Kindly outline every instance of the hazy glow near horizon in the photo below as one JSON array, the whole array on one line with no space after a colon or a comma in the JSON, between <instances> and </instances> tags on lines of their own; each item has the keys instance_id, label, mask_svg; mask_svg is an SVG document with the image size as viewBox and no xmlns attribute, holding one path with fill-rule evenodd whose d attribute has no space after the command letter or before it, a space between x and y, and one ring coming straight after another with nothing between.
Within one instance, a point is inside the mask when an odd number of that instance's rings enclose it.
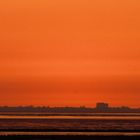
<instances>
[{"instance_id":1,"label":"hazy glow near horizon","mask_svg":"<svg viewBox=\"0 0 140 140\"><path fill-rule=\"evenodd\" d=\"M0 105L32 105L69 106L78 106L82 105L91 106L95 106L95 103L99 101L104 101L109 103L114 106L125 105L136 107L140 106L139 99L140 101L140 25L140 0L55 0L4 0L0 2L0 67Z\"/></svg>"}]
</instances>

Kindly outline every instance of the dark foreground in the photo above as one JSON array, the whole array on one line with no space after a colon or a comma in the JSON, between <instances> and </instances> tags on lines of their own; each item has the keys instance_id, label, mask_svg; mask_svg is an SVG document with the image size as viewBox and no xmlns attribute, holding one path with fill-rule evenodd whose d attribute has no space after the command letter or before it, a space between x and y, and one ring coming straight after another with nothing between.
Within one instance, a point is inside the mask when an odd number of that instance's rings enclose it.
<instances>
[{"instance_id":1,"label":"dark foreground","mask_svg":"<svg viewBox=\"0 0 140 140\"><path fill-rule=\"evenodd\" d=\"M21 131L4 131L0 130L0 140L7 140L5 139L12 140L72 140L76 139L85 140L140 140L140 131L106 131L93 131L95 132L87 131L80 132L68 131L59 132L57 131L27 131L29 130Z\"/></svg>"},{"instance_id":2,"label":"dark foreground","mask_svg":"<svg viewBox=\"0 0 140 140\"><path fill-rule=\"evenodd\" d=\"M57 135L59 136L54 135L56 136L51 135L49 136L42 136L44 135L40 136L24 135L18 135L14 136L0 136L0 140L75 140L73 139L78 140L78 139L81 140L140 140L140 136L81 136L83 135L79 136L80 135L76 136L66 136L66 135L64 136L60 135L62 136Z\"/></svg>"}]
</instances>

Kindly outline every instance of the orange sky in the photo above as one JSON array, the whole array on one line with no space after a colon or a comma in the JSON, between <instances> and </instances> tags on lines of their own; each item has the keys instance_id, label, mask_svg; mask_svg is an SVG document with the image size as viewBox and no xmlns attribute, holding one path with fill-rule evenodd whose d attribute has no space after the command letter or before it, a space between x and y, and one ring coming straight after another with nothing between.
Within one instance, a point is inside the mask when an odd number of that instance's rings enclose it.
<instances>
[{"instance_id":1,"label":"orange sky","mask_svg":"<svg viewBox=\"0 0 140 140\"><path fill-rule=\"evenodd\" d=\"M1 0L0 3L0 105L39 105L62 106L78 106L82 105L91 106L95 106L95 102L104 101L109 103L113 106L128 105L134 107L140 107L140 24L140 0Z\"/></svg>"}]
</instances>

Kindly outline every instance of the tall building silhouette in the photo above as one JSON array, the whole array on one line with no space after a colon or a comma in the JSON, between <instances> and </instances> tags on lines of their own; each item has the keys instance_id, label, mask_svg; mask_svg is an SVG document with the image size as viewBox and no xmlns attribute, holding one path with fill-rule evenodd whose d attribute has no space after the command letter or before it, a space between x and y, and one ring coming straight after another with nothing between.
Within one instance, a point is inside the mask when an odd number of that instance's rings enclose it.
<instances>
[{"instance_id":1,"label":"tall building silhouette","mask_svg":"<svg viewBox=\"0 0 140 140\"><path fill-rule=\"evenodd\" d=\"M109 109L109 105L106 103L97 103L96 105L96 109L100 111L103 111Z\"/></svg>"}]
</instances>

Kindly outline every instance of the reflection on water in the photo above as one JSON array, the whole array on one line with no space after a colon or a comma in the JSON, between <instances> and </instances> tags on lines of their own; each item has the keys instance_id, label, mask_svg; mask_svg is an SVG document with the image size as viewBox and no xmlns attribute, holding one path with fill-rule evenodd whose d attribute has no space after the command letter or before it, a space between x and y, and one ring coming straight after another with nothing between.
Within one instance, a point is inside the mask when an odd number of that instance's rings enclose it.
<instances>
[{"instance_id":1,"label":"reflection on water","mask_svg":"<svg viewBox=\"0 0 140 140\"><path fill-rule=\"evenodd\" d=\"M27 115L19 114L11 114L13 115L2 113L4 114L0 115L0 129L6 130L21 129L25 129L49 130L58 130L62 131L67 130L79 130L86 131L91 130L89 131L102 130L140 130L140 114L123 114L121 117L121 114L108 114L110 115L104 114L95 114L81 115L81 116L73 114L74 115L70 114L71 115L66 114L50 115L52 114L46 115L41 115L31 114Z\"/></svg>"},{"instance_id":2,"label":"reflection on water","mask_svg":"<svg viewBox=\"0 0 140 140\"><path fill-rule=\"evenodd\" d=\"M123 120L123 119L127 120L125 119L131 120L135 119L136 120L140 120L140 116L21 116L17 115L19 116L14 115L10 116L11 115L2 115L1 114L0 119L4 119L2 118L7 119L99 119L103 120L101 119L114 120L119 119Z\"/></svg>"},{"instance_id":3,"label":"reflection on water","mask_svg":"<svg viewBox=\"0 0 140 140\"><path fill-rule=\"evenodd\" d=\"M80 135L85 136L140 136L140 133L138 132L0 132L0 136L16 135L38 135L45 136L43 135L50 136L48 135L58 136L62 136L60 135L64 136L66 135L68 136L72 136L70 135L77 136L79 135L82 136Z\"/></svg>"},{"instance_id":4,"label":"reflection on water","mask_svg":"<svg viewBox=\"0 0 140 140\"><path fill-rule=\"evenodd\" d=\"M34 113L26 112L18 112L20 113L14 112L8 112L10 113L6 112L0 112L0 116L4 115L9 116L140 116L140 113L43 113L45 112L41 113L35 112Z\"/></svg>"}]
</instances>

